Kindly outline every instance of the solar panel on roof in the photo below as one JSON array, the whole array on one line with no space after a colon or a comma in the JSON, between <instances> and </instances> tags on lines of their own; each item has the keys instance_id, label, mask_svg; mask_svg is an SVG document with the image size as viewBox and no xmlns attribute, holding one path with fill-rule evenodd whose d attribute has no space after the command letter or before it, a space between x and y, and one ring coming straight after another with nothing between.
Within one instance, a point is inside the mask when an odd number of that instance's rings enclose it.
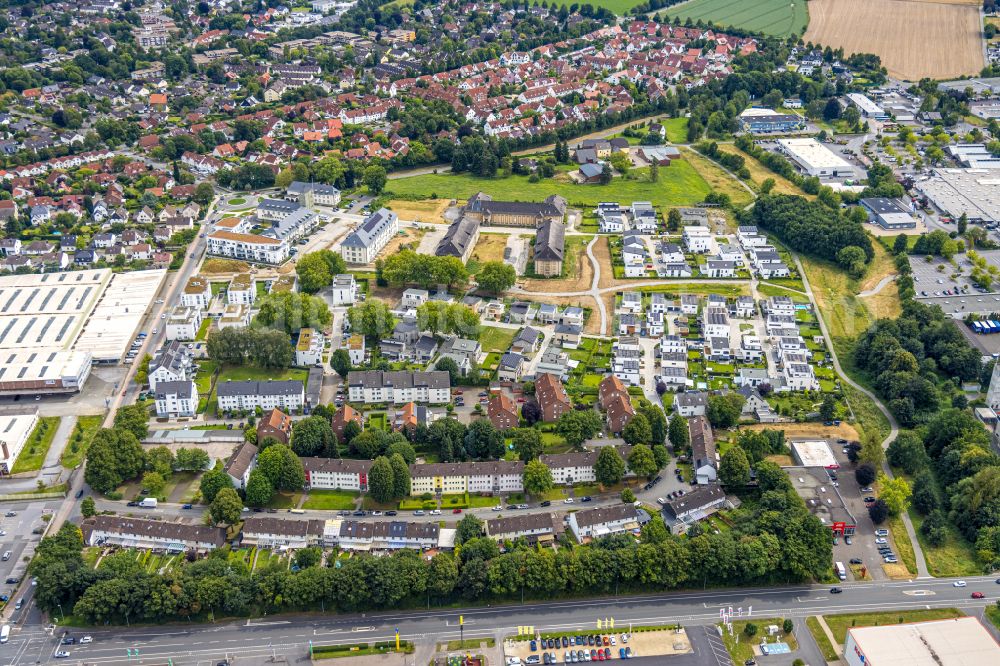
<instances>
[{"instance_id":1,"label":"solar panel on roof","mask_svg":"<svg viewBox=\"0 0 1000 666\"><path fill-rule=\"evenodd\" d=\"M49 302L55 294L57 290L53 289L48 291L45 297L39 307L39 311L45 311L46 308Z\"/></svg>"},{"instance_id":2,"label":"solar panel on roof","mask_svg":"<svg viewBox=\"0 0 1000 666\"><path fill-rule=\"evenodd\" d=\"M29 296L23 304L22 303L21 312L25 312L28 308L34 299L41 290L38 288L34 288Z\"/></svg>"},{"instance_id":3,"label":"solar panel on roof","mask_svg":"<svg viewBox=\"0 0 1000 666\"><path fill-rule=\"evenodd\" d=\"M55 319L55 316L50 316L46 322L43 326L35 342L41 342L43 339L46 333Z\"/></svg>"},{"instance_id":4,"label":"solar panel on roof","mask_svg":"<svg viewBox=\"0 0 1000 666\"><path fill-rule=\"evenodd\" d=\"M22 366L18 374L19 379L23 378L27 370L27 366Z\"/></svg>"},{"instance_id":5,"label":"solar panel on roof","mask_svg":"<svg viewBox=\"0 0 1000 666\"><path fill-rule=\"evenodd\" d=\"M28 323L21 332L16 341L16 343L20 345L24 340L28 332L34 325L37 320L37 317L31 317Z\"/></svg>"},{"instance_id":6,"label":"solar panel on roof","mask_svg":"<svg viewBox=\"0 0 1000 666\"><path fill-rule=\"evenodd\" d=\"M12 328L16 322L16 319L10 320L0 336L0 344L2 344Z\"/></svg>"},{"instance_id":7,"label":"solar panel on roof","mask_svg":"<svg viewBox=\"0 0 1000 666\"><path fill-rule=\"evenodd\" d=\"M67 318L57 336L56 337L56 342L60 341L64 338L67 331L74 320L74 318L70 317Z\"/></svg>"},{"instance_id":8,"label":"solar panel on roof","mask_svg":"<svg viewBox=\"0 0 1000 666\"><path fill-rule=\"evenodd\" d=\"M84 291L83 295L80 299L77 305L77 310L82 310L84 304L86 300L93 288L93 287L88 286Z\"/></svg>"},{"instance_id":9,"label":"solar panel on roof","mask_svg":"<svg viewBox=\"0 0 1000 666\"><path fill-rule=\"evenodd\" d=\"M48 368L48 365L46 365L41 368L39 375L40 377L44 377L46 372Z\"/></svg>"},{"instance_id":10,"label":"solar panel on roof","mask_svg":"<svg viewBox=\"0 0 1000 666\"><path fill-rule=\"evenodd\" d=\"M62 311L65 307L66 303L72 295L74 291L74 288L70 288L64 295L57 309L58 311Z\"/></svg>"},{"instance_id":11,"label":"solar panel on roof","mask_svg":"<svg viewBox=\"0 0 1000 666\"><path fill-rule=\"evenodd\" d=\"M20 289L15 289L5 305L2 310L2 312L7 312L20 293Z\"/></svg>"}]
</instances>

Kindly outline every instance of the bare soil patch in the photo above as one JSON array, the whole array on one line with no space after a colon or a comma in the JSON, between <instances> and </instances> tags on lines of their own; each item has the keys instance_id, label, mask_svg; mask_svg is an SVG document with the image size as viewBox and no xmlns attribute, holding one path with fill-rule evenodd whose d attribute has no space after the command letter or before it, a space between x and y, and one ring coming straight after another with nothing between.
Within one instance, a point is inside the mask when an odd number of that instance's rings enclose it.
<instances>
[{"instance_id":1,"label":"bare soil patch","mask_svg":"<svg viewBox=\"0 0 1000 666\"><path fill-rule=\"evenodd\" d=\"M567 244L567 249L576 249L576 256L569 258L568 265L573 274L561 279L535 279L529 278L520 280L518 284L527 292L563 292L586 291L590 289L593 277L593 267L589 259L586 255L586 243L580 243L573 245ZM603 244L606 248L606 238L599 238L594 249L594 253L602 267L602 277L605 270L610 270L610 258L605 264L598 253L597 248Z\"/></svg>"},{"instance_id":2,"label":"bare soil patch","mask_svg":"<svg viewBox=\"0 0 1000 666\"><path fill-rule=\"evenodd\" d=\"M416 229L407 227L400 229L396 236L388 243L381 256L386 257L392 256L402 249L402 246L407 245L412 246L408 249L414 249L419 246L420 241L427 232L425 229Z\"/></svg>"},{"instance_id":3,"label":"bare soil patch","mask_svg":"<svg viewBox=\"0 0 1000 666\"><path fill-rule=\"evenodd\" d=\"M508 238L508 234L481 234L477 243L472 252L471 259L475 260L481 263L498 261L502 261Z\"/></svg>"},{"instance_id":4,"label":"bare soil patch","mask_svg":"<svg viewBox=\"0 0 1000 666\"><path fill-rule=\"evenodd\" d=\"M397 213L400 219L428 223L446 223L443 214L449 204L449 200L443 199L432 199L416 201L394 199L387 202L386 206L391 210Z\"/></svg>"},{"instance_id":5,"label":"bare soil patch","mask_svg":"<svg viewBox=\"0 0 1000 666\"><path fill-rule=\"evenodd\" d=\"M757 424L746 426L741 426L741 429L756 430L762 430L767 429L784 431L786 438L794 438L811 437L821 439L836 439L841 438L856 441L860 439L858 433L852 425L843 422L838 426L823 426L822 423Z\"/></svg>"},{"instance_id":6,"label":"bare soil patch","mask_svg":"<svg viewBox=\"0 0 1000 666\"><path fill-rule=\"evenodd\" d=\"M927 77L941 79L980 72L984 64L979 4L964 0L939 1L903 0L812 0L809 4L810 22L803 40L836 48L841 47L848 53L874 53L880 56L890 75L912 81Z\"/></svg>"}]
</instances>

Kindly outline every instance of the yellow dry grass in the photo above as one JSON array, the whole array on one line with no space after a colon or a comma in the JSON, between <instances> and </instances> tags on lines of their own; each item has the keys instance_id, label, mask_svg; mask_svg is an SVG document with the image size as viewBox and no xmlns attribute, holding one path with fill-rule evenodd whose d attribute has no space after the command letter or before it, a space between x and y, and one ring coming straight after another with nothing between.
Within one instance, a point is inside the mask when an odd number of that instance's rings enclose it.
<instances>
[{"instance_id":1,"label":"yellow dry grass","mask_svg":"<svg viewBox=\"0 0 1000 666\"><path fill-rule=\"evenodd\" d=\"M805 196L811 199L816 197L812 195L806 195L790 181L766 168L757 160L741 151L731 144L718 144L719 150L723 152L738 155L744 158L746 167L751 175L751 179L758 188L762 182L770 177L776 183L771 193Z\"/></svg>"},{"instance_id":2,"label":"yellow dry grass","mask_svg":"<svg viewBox=\"0 0 1000 666\"><path fill-rule=\"evenodd\" d=\"M741 429L754 430L780 430L784 431L786 439L810 437L809 438L835 439L840 438L856 441L860 439L858 433L852 425L842 421L839 426L824 426L820 423L797 423L755 424L741 427Z\"/></svg>"},{"instance_id":3,"label":"yellow dry grass","mask_svg":"<svg viewBox=\"0 0 1000 666\"><path fill-rule=\"evenodd\" d=\"M590 289L593 277L593 266L586 254L586 243L580 243L573 244L566 243L566 251L575 250L577 256L568 258L569 266L575 267L575 275L570 275L561 279L536 279L526 278L517 283L527 292L566 292L585 291ZM595 247L595 257L602 261L596 250L598 245L606 245L607 241L605 237L599 238ZM601 263L603 275L605 265L610 268L610 258L607 263Z\"/></svg>"},{"instance_id":4,"label":"yellow dry grass","mask_svg":"<svg viewBox=\"0 0 1000 666\"><path fill-rule=\"evenodd\" d=\"M910 0L810 0L809 5L810 22L804 37L805 41L843 49L848 53L874 53L880 56L890 75L912 81L927 77L939 79L978 73L984 66L979 4L963 0L953 0L949 2Z\"/></svg>"},{"instance_id":5,"label":"yellow dry grass","mask_svg":"<svg viewBox=\"0 0 1000 666\"><path fill-rule=\"evenodd\" d=\"M716 163L692 149L688 149L684 154L684 158L711 187L713 191L728 195L734 207L740 208L750 203L753 199L751 194L738 179L730 175Z\"/></svg>"},{"instance_id":6,"label":"yellow dry grass","mask_svg":"<svg viewBox=\"0 0 1000 666\"><path fill-rule=\"evenodd\" d=\"M400 229L396 236L392 238L386 247L381 256L388 257L398 252L405 245L411 246L410 249L415 249L419 246L420 241L427 232L425 229L416 229L408 227Z\"/></svg>"},{"instance_id":7,"label":"yellow dry grass","mask_svg":"<svg viewBox=\"0 0 1000 666\"><path fill-rule=\"evenodd\" d=\"M216 274L239 273L245 272L249 270L249 265L242 261L231 259L212 258L204 260L200 272L208 274Z\"/></svg>"},{"instance_id":8,"label":"yellow dry grass","mask_svg":"<svg viewBox=\"0 0 1000 666\"><path fill-rule=\"evenodd\" d=\"M449 201L444 199L432 199L416 201L394 199L386 202L386 207L397 213L400 219L425 223L446 223L442 215L449 205Z\"/></svg>"},{"instance_id":9,"label":"yellow dry grass","mask_svg":"<svg viewBox=\"0 0 1000 666\"><path fill-rule=\"evenodd\" d=\"M502 261L508 238L508 234L481 234L470 258L481 263L496 261Z\"/></svg>"}]
</instances>

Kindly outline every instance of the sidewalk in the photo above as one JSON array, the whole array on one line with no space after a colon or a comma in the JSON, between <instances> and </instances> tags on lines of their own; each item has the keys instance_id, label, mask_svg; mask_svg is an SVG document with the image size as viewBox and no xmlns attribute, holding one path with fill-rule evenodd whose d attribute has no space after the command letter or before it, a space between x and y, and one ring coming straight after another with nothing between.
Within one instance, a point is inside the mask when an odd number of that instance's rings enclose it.
<instances>
[{"instance_id":1,"label":"sidewalk","mask_svg":"<svg viewBox=\"0 0 1000 666\"><path fill-rule=\"evenodd\" d=\"M843 656L842 647L837 641L822 615L819 615L814 617L816 617L819 624L824 633L827 637L839 658Z\"/></svg>"}]
</instances>

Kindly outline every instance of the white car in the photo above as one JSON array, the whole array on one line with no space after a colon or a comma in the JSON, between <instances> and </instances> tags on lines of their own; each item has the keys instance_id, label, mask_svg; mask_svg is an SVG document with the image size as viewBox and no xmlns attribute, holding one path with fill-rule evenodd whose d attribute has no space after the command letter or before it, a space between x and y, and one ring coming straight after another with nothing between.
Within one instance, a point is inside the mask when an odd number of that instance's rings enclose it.
<instances>
[{"instance_id":1,"label":"white car","mask_svg":"<svg viewBox=\"0 0 1000 666\"><path fill-rule=\"evenodd\" d=\"M441 511L436 509L434 510L432 510L428 513L431 515L441 515Z\"/></svg>"},{"instance_id":2,"label":"white car","mask_svg":"<svg viewBox=\"0 0 1000 666\"><path fill-rule=\"evenodd\" d=\"M492 507L492 511L493 511L497 512L502 511L503 507L501 505L497 505Z\"/></svg>"},{"instance_id":3,"label":"white car","mask_svg":"<svg viewBox=\"0 0 1000 666\"><path fill-rule=\"evenodd\" d=\"M666 498L662 497L660 497L656 499L657 503L661 505L665 505L667 502Z\"/></svg>"},{"instance_id":4,"label":"white car","mask_svg":"<svg viewBox=\"0 0 1000 666\"><path fill-rule=\"evenodd\" d=\"M967 585L966 581L962 580L960 580L953 583L954 587L959 588L963 588L967 586Z\"/></svg>"},{"instance_id":5,"label":"white car","mask_svg":"<svg viewBox=\"0 0 1000 666\"><path fill-rule=\"evenodd\" d=\"M88 644L93 642L93 640L91 636L84 636L79 640L79 644Z\"/></svg>"},{"instance_id":6,"label":"white car","mask_svg":"<svg viewBox=\"0 0 1000 666\"><path fill-rule=\"evenodd\" d=\"M887 539L882 537L880 537L875 539L875 543L878 544L887 544Z\"/></svg>"},{"instance_id":7,"label":"white car","mask_svg":"<svg viewBox=\"0 0 1000 666\"><path fill-rule=\"evenodd\" d=\"M574 502L574 498L570 497L567 498L563 500L564 505L565 504L573 504Z\"/></svg>"}]
</instances>

